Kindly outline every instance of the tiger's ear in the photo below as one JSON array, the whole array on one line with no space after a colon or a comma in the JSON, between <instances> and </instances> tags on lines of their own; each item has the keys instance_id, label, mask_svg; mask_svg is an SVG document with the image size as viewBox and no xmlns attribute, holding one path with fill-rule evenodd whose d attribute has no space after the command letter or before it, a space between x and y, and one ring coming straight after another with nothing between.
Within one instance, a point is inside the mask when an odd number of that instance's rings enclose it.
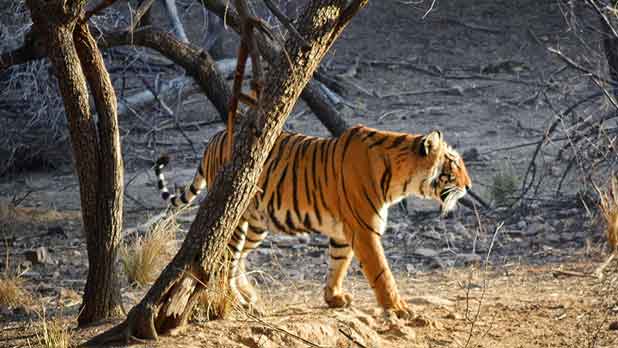
<instances>
[{"instance_id":1,"label":"tiger's ear","mask_svg":"<svg viewBox=\"0 0 618 348\"><path fill-rule=\"evenodd\" d=\"M419 154L422 156L428 156L434 151L440 148L443 139L441 131L433 131L426 135L421 138L419 149Z\"/></svg>"}]
</instances>

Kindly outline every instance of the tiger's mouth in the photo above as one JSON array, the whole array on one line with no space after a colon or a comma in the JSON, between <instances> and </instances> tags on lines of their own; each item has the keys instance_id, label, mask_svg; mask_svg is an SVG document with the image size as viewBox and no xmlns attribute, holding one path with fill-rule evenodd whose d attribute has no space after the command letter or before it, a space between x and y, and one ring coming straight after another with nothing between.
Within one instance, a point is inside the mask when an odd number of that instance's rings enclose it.
<instances>
[{"instance_id":1,"label":"tiger's mouth","mask_svg":"<svg viewBox=\"0 0 618 348\"><path fill-rule=\"evenodd\" d=\"M451 187L443 189L439 195L441 203L441 215L444 215L453 209L456 205L457 201L465 195L466 191L460 188L455 186L456 187Z\"/></svg>"}]
</instances>

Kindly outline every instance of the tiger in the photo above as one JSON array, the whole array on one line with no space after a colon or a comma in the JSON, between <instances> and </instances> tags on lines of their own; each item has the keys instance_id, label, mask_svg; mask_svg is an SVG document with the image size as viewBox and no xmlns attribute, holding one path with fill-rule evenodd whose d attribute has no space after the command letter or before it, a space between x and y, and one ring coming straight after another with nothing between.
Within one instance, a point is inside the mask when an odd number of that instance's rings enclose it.
<instances>
[{"instance_id":1,"label":"tiger","mask_svg":"<svg viewBox=\"0 0 618 348\"><path fill-rule=\"evenodd\" d=\"M388 207L409 196L415 196L438 201L443 214L453 209L458 201L470 190L471 181L462 157L444 141L442 133L436 130L423 135L379 130L359 125L347 130L337 137L326 138L286 132L280 134L267 158L258 182L258 191L253 198L228 242L231 258L229 284L233 297L244 307L257 308L258 295L246 275L246 256L263 241L269 231L291 234L306 233L318 233L329 237L329 262L323 296L327 306L334 308L351 306L352 296L343 289L343 282L353 257L357 258L378 303L383 309L400 317L410 317L410 308L400 296L381 243L387 224ZM162 171L170 159L162 156L154 166L162 199L177 207L191 203L200 192L213 182L226 160L224 153L227 135L224 129L215 135L207 146L192 182L184 191L173 195L168 189Z\"/></svg>"}]
</instances>

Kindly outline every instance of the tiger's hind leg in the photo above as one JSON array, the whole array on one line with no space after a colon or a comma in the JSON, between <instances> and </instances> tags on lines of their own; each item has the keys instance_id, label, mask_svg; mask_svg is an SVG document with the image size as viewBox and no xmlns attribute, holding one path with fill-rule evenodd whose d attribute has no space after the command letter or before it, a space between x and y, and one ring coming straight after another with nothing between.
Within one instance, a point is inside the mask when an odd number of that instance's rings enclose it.
<instances>
[{"instance_id":1,"label":"tiger's hind leg","mask_svg":"<svg viewBox=\"0 0 618 348\"><path fill-rule=\"evenodd\" d=\"M239 279L242 275L241 268L242 251L243 251L246 239L246 232L249 224L245 221L241 221L234 231L228 243L228 248L231 254L228 278L230 292L234 301L243 307L247 307L248 303L239 288Z\"/></svg>"},{"instance_id":2,"label":"tiger's hind leg","mask_svg":"<svg viewBox=\"0 0 618 348\"><path fill-rule=\"evenodd\" d=\"M352 296L348 293L344 292L342 285L353 256L353 251L349 244L342 240L338 240L331 238L329 242L329 270L324 291L324 298L329 307L333 308L346 307L350 305L352 301Z\"/></svg>"},{"instance_id":3,"label":"tiger's hind leg","mask_svg":"<svg viewBox=\"0 0 618 348\"><path fill-rule=\"evenodd\" d=\"M260 312L257 310L257 304L259 297L256 291L248 278L245 264L247 255L259 246L267 235L268 231L262 228L249 225L246 234L244 247L241 253L239 264L239 273L237 279L237 287L240 292L248 303L253 307L254 307L254 311Z\"/></svg>"}]
</instances>

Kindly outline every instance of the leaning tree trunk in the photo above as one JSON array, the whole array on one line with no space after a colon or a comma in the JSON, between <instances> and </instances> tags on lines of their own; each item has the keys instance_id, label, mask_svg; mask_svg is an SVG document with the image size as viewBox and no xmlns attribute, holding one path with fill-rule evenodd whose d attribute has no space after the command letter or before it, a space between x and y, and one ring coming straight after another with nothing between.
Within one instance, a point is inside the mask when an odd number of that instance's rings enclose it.
<instances>
[{"instance_id":1,"label":"leaning tree trunk","mask_svg":"<svg viewBox=\"0 0 618 348\"><path fill-rule=\"evenodd\" d=\"M262 166L282 128L287 117L303 89L327 51L356 12L366 5L366 1L354 1L348 6L346 0L315 0L310 2L298 23L298 29L307 42L307 47L293 38L287 40L285 48L291 62L291 67L284 53L278 56L278 70L272 69L266 81L261 103L262 110L254 110L240 120L235 138L233 159L216 178L211 190L202 204L180 250L139 304L132 308L125 322L89 342L95 344L131 337L154 339L160 334L175 331L185 324L197 299L220 261L227 242L251 198L255 195ZM254 129L254 124L264 124L263 129ZM254 122L258 117L264 122Z\"/></svg>"},{"instance_id":2,"label":"leaning tree trunk","mask_svg":"<svg viewBox=\"0 0 618 348\"><path fill-rule=\"evenodd\" d=\"M68 121L75 165L79 180L83 225L87 241L89 268L82 307L78 320L80 325L106 318L120 315L124 312L120 300L118 284L114 271L115 258L121 235L123 198L123 166L116 113L116 97L98 48L86 25L80 22L84 1L57 0L53 1L27 0L33 23L33 31L42 38L59 85ZM90 112L87 82L92 90L98 114L98 123Z\"/></svg>"}]
</instances>

